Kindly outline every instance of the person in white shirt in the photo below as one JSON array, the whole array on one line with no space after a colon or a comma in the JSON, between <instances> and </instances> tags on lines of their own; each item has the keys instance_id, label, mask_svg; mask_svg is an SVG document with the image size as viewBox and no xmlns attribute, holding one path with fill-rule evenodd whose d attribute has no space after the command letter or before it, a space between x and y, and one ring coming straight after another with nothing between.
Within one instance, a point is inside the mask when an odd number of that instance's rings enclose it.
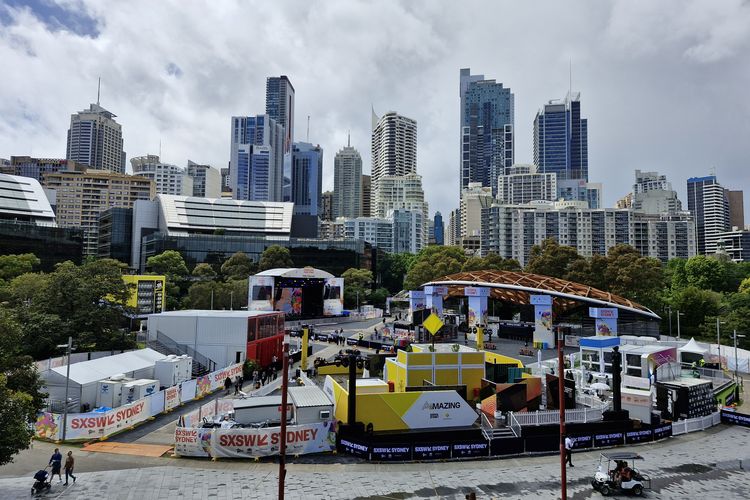
<instances>
[{"instance_id":1,"label":"person in white shirt","mask_svg":"<svg viewBox=\"0 0 750 500\"><path fill-rule=\"evenodd\" d=\"M566 435L564 443L567 463L572 467L574 467L573 463L572 462L572 450L574 442L574 441L571 437Z\"/></svg>"}]
</instances>

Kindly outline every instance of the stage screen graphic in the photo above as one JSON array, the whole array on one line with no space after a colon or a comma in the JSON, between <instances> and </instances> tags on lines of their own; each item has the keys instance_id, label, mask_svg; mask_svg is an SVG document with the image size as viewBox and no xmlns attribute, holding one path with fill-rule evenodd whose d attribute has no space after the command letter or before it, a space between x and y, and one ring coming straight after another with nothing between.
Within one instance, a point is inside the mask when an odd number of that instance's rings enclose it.
<instances>
[{"instance_id":1,"label":"stage screen graphic","mask_svg":"<svg viewBox=\"0 0 750 500\"><path fill-rule=\"evenodd\" d=\"M249 280L249 290L248 299L249 297L248 309L255 311L273 311L274 309L272 300L274 295L274 277L270 276L251 276Z\"/></svg>"},{"instance_id":2,"label":"stage screen graphic","mask_svg":"<svg viewBox=\"0 0 750 500\"><path fill-rule=\"evenodd\" d=\"M302 304L303 288L282 288L281 291L280 296L276 302L276 310L283 312L287 315L296 316L300 316L302 313Z\"/></svg>"},{"instance_id":3,"label":"stage screen graphic","mask_svg":"<svg viewBox=\"0 0 750 500\"><path fill-rule=\"evenodd\" d=\"M324 316L340 316L343 312L343 294L344 278L327 278L323 290L323 300Z\"/></svg>"}]
</instances>

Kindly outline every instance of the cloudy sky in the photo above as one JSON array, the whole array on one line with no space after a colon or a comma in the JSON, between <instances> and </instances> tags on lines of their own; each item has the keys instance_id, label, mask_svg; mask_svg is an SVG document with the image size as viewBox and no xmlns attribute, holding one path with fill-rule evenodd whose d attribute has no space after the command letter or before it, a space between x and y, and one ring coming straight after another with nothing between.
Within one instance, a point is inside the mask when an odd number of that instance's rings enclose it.
<instances>
[{"instance_id":1,"label":"cloudy sky","mask_svg":"<svg viewBox=\"0 0 750 500\"><path fill-rule=\"evenodd\" d=\"M336 0L210 1L0 0L0 157L28 154L41 157L63 157L70 114L95 103L97 76L102 78L102 105L119 116L128 157L157 152L162 141L162 160L184 166L188 159L224 167L228 162L230 116L264 112L265 76L287 74L296 89L296 140L306 140L306 118L310 116L310 140L324 147L324 188L332 188L333 156L346 142L347 130L370 170L370 108L382 113L391 109L418 121L418 171L423 177L430 208L447 212L458 205L459 111L459 69L465 67L510 86L515 95L516 161L531 162L534 113L546 100L563 97L569 86L569 60L573 68L573 89L581 92L583 113L589 120L590 181L603 182L606 205L630 191L634 169L654 169L667 174L684 200L685 178L715 172L726 187L750 190L750 3L738 0L645 0L553 2L503 1L376 1Z\"/></svg>"}]
</instances>

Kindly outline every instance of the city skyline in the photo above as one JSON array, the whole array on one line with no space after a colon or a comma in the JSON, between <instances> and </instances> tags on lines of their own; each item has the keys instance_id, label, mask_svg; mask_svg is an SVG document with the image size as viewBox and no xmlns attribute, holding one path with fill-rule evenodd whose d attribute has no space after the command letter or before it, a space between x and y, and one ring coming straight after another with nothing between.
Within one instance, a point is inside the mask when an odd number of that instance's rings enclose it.
<instances>
[{"instance_id":1,"label":"city skyline","mask_svg":"<svg viewBox=\"0 0 750 500\"><path fill-rule=\"evenodd\" d=\"M459 127L458 69L468 67L511 88L515 96L515 163L532 163L532 121L541 104L564 95L570 87L582 95L585 116L589 121L589 180L604 183L604 207L628 193L634 170L658 171L668 176L684 204L687 178L708 175L714 167L723 185L736 190L749 188L741 139L747 135L750 104L740 96L745 87L748 34L735 28L750 23L750 9L730 3L710 6L692 3L676 9L670 4L602 5L592 3L534 8L520 4L510 7L482 5L489 15L500 10L509 24L500 34L476 27L484 46L506 46L501 63L490 49L474 50L473 37L462 37L454 25L466 25L479 4L468 3L445 19L443 7L426 3L392 3L377 7L359 3L253 5L242 9L229 5L220 13L192 6L180 11L162 6L154 7L153 19L138 19L138 8L82 2L61 12L62 7L0 7L0 20L8 36L0 37L0 53L8 66L21 70L8 73L0 96L4 105L0 120L0 156L63 157L69 116L96 101L97 77L102 76L101 105L118 116L129 158L155 151L162 142L162 160L184 166L188 158L220 168L229 162L226 125L231 116L256 114L264 109L266 77L288 75L296 91L296 120L310 120L310 141L334 152L346 144L347 130L351 129L352 146L361 152L365 174L370 167L370 109L394 110L419 122L417 171L424 177L425 195L431 209L447 213L458 206ZM262 14L268 25L293 33L298 42L291 51L272 42L259 41L234 27ZM533 45L516 43L537 18L559 21ZM236 64L238 52L223 45L237 46L249 40L266 44L243 67ZM384 18L392 19L392 26L363 40L356 28ZM324 158L323 190L333 188L333 154ZM196 31L180 32L181 23L158 24L168 13L194 25ZM143 23L159 25L159 37L142 39ZM573 20L586 28L572 37L561 28ZM304 17L314 9L324 22L303 25ZM337 75L324 78L308 68L335 68ZM203 24L224 27L203 38ZM726 76L719 83L711 75L718 71ZM119 39L120 50L105 42ZM197 40L214 39L204 47ZM298 122L297 135L305 138ZM59 78L46 78L53 71Z\"/></svg>"}]
</instances>

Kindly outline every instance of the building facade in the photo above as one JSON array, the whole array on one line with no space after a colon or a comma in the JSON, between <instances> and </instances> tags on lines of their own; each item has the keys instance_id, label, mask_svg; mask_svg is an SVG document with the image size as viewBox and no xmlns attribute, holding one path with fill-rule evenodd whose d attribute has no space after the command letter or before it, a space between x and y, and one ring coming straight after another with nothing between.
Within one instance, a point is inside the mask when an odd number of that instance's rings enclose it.
<instances>
[{"instance_id":1,"label":"building facade","mask_svg":"<svg viewBox=\"0 0 750 500\"><path fill-rule=\"evenodd\" d=\"M331 221L334 219L333 215L334 193L331 191L324 191L321 196L321 211L320 218L325 221Z\"/></svg>"},{"instance_id":2,"label":"building facade","mask_svg":"<svg viewBox=\"0 0 750 500\"><path fill-rule=\"evenodd\" d=\"M467 188L463 190L460 202L460 238L475 237L479 237L481 233L482 208L491 206L495 201L490 187L484 186L478 182L470 183ZM457 239L454 244L459 244Z\"/></svg>"},{"instance_id":3,"label":"building facade","mask_svg":"<svg viewBox=\"0 0 750 500\"><path fill-rule=\"evenodd\" d=\"M559 244L574 247L581 256L604 255L617 244L630 244L643 255L656 258L664 262L673 258L688 258L695 255L697 250L693 217L685 213L668 215L648 215L628 209L590 209L582 202L544 202L522 205L493 205L483 210L481 244L481 255L494 253L504 258L515 258L523 266L527 265L533 245L541 245L546 238L554 238Z\"/></svg>"},{"instance_id":4,"label":"building facade","mask_svg":"<svg viewBox=\"0 0 750 500\"><path fill-rule=\"evenodd\" d=\"M232 117L232 127L230 157L230 187L234 199L256 201L281 201L284 163L284 127L267 114L254 116L240 117Z\"/></svg>"},{"instance_id":5,"label":"building facade","mask_svg":"<svg viewBox=\"0 0 750 500\"><path fill-rule=\"evenodd\" d=\"M744 222L744 196L742 190L727 190L727 195L729 207L729 220L730 228L737 228L742 231L745 227Z\"/></svg>"},{"instance_id":6,"label":"building facade","mask_svg":"<svg viewBox=\"0 0 750 500\"><path fill-rule=\"evenodd\" d=\"M223 188L222 181L222 174L218 169L214 168L210 165L198 164L188 159L186 173L192 180L192 193L183 193L183 194L197 197L208 198L216 198L220 197Z\"/></svg>"},{"instance_id":7,"label":"building facade","mask_svg":"<svg viewBox=\"0 0 750 500\"><path fill-rule=\"evenodd\" d=\"M159 155L147 155L131 158L130 162L133 171L133 175L148 178L154 181L156 185L156 193L163 194L182 196L180 195L193 196L193 178L189 176L184 169L178 166L161 162Z\"/></svg>"},{"instance_id":8,"label":"building facade","mask_svg":"<svg viewBox=\"0 0 750 500\"><path fill-rule=\"evenodd\" d=\"M450 213L445 240L446 245L454 246L459 244L461 237L461 212L460 207L451 211Z\"/></svg>"},{"instance_id":9,"label":"building facade","mask_svg":"<svg viewBox=\"0 0 750 500\"><path fill-rule=\"evenodd\" d=\"M354 218L362 216L363 195L362 186L362 160L358 151L348 143L346 147L336 153L334 160L333 218L339 217Z\"/></svg>"},{"instance_id":10,"label":"building facade","mask_svg":"<svg viewBox=\"0 0 750 500\"><path fill-rule=\"evenodd\" d=\"M590 208L603 208L602 202L603 196L603 187L601 183L596 183L588 182L582 179L563 179L557 178L557 199L565 201L577 201L586 202Z\"/></svg>"},{"instance_id":11,"label":"building facade","mask_svg":"<svg viewBox=\"0 0 750 500\"><path fill-rule=\"evenodd\" d=\"M417 165L417 121L400 115L395 112L387 112L381 117L377 117L373 111L372 122L372 135L371 150L372 154L371 193L372 215L378 215L377 208L380 182L383 177L390 176L403 176L416 173Z\"/></svg>"},{"instance_id":12,"label":"building facade","mask_svg":"<svg viewBox=\"0 0 750 500\"><path fill-rule=\"evenodd\" d=\"M581 117L580 93L569 93L562 101L550 101L539 110L534 120L533 145L533 157L534 163L542 173L556 173L559 179L580 179L588 181L587 119Z\"/></svg>"},{"instance_id":13,"label":"building facade","mask_svg":"<svg viewBox=\"0 0 750 500\"><path fill-rule=\"evenodd\" d=\"M108 258L115 259L126 264L131 262L133 208L113 207L100 213L99 217L98 248L97 256L100 258Z\"/></svg>"},{"instance_id":14,"label":"building facade","mask_svg":"<svg viewBox=\"0 0 750 500\"><path fill-rule=\"evenodd\" d=\"M436 211L433 220L433 225L434 243L437 245L445 245L445 227L443 219L441 212Z\"/></svg>"},{"instance_id":15,"label":"building facade","mask_svg":"<svg viewBox=\"0 0 750 500\"><path fill-rule=\"evenodd\" d=\"M294 204L294 213L319 217L322 211L322 191L323 149L318 145L300 142L293 144L292 153L292 181L291 200Z\"/></svg>"},{"instance_id":16,"label":"building facade","mask_svg":"<svg viewBox=\"0 0 750 500\"><path fill-rule=\"evenodd\" d=\"M121 125L113 119L117 116L102 107L98 103L90 105L89 109L71 115L70 126L67 136L67 143L66 158L94 169L105 170L118 173L125 173L125 153L123 149L123 141Z\"/></svg>"},{"instance_id":17,"label":"building facade","mask_svg":"<svg viewBox=\"0 0 750 500\"><path fill-rule=\"evenodd\" d=\"M85 170L83 171L63 171L47 174L44 183L46 189L54 191L57 209L56 220L59 227L79 227L83 229L84 241L83 256L98 255L98 247L99 217L102 212L113 207L132 208L135 200L152 200L156 194L156 186L154 181L146 177L126 175L98 170Z\"/></svg>"},{"instance_id":18,"label":"building facade","mask_svg":"<svg viewBox=\"0 0 750 500\"><path fill-rule=\"evenodd\" d=\"M682 204L665 175L661 175L656 172L650 172L635 170L635 182L632 193L632 209L652 214L658 214L668 212L677 212L682 211Z\"/></svg>"},{"instance_id":19,"label":"building facade","mask_svg":"<svg viewBox=\"0 0 750 500\"><path fill-rule=\"evenodd\" d=\"M279 77L268 77L266 84L266 114L283 128L282 153L280 179L280 196L277 201L292 201L292 149L294 142L294 125L295 91L288 77L283 75Z\"/></svg>"},{"instance_id":20,"label":"building facade","mask_svg":"<svg viewBox=\"0 0 750 500\"><path fill-rule=\"evenodd\" d=\"M498 203L517 204L522 204L540 200L553 201L557 200L557 176L553 173L539 173L537 167L531 164L516 164L506 170L504 175L500 175L498 179L497 197Z\"/></svg>"},{"instance_id":21,"label":"building facade","mask_svg":"<svg viewBox=\"0 0 750 500\"><path fill-rule=\"evenodd\" d=\"M427 232L426 223L428 215L428 204L425 200L422 184L422 178L417 174L413 173L408 175L398 176L383 176L379 182L379 193L376 201L374 214L378 217L383 218L389 217L393 210L403 210L422 213L421 219L411 219L419 222L422 228L413 232L421 238L420 248L427 245Z\"/></svg>"},{"instance_id":22,"label":"building facade","mask_svg":"<svg viewBox=\"0 0 750 500\"><path fill-rule=\"evenodd\" d=\"M56 172L63 170L73 170L83 167L72 160L54 158L34 158L27 156L13 156L4 164L0 164L0 173L17 176L33 178L41 183L45 174Z\"/></svg>"},{"instance_id":23,"label":"building facade","mask_svg":"<svg viewBox=\"0 0 750 500\"><path fill-rule=\"evenodd\" d=\"M717 241L717 249L726 253L733 262L750 262L750 231L746 230L733 230L727 232L719 233Z\"/></svg>"},{"instance_id":24,"label":"building facade","mask_svg":"<svg viewBox=\"0 0 750 500\"><path fill-rule=\"evenodd\" d=\"M689 178L687 184L688 210L693 214L697 228L697 253L704 255L710 255L716 253L719 234L730 230L729 202L726 191L718 182L715 175L710 176Z\"/></svg>"},{"instance_id":25,"label":"building facade","mask_svg":"<svg viewBox=\"0 0 750 500\"><path fill-rule=\"evenodd\" d=\"M371 176L363 174L361 177L361 214L362 217L370 217L372 214L372 187Z\"/></svg>"},{"instance_id":26,"label":"building facade","mask_svg":"<svg viewBox=\"0 0 750 500\"><path fill-rule=\"evenodd\" d=\"M472 75L469 68L460 69L460 100L461 152L460 193L471 183L479 183L485 187L489 187L496 194L498 176L504 173L505 169L512 166L514 162L514 95L510 90L494 80L486 80L483 75Z\"/></svg>"}]
</instances>

